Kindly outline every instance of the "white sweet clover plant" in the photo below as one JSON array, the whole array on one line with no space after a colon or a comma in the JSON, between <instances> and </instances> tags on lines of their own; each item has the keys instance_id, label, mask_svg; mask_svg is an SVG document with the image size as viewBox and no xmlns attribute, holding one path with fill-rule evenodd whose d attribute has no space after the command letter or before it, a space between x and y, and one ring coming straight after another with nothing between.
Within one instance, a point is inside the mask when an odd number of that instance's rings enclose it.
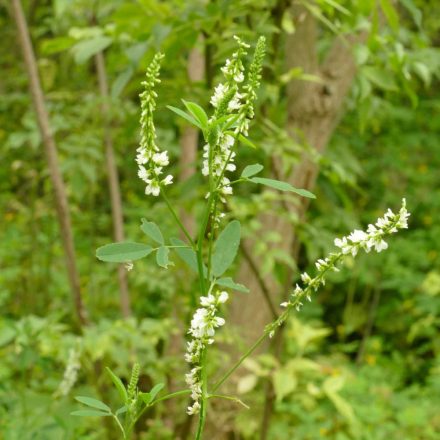
<instances>
[{"instance_id":1,"label":"white sweet clover plant","mask_svg":"<svg viewBox=\"0 0 440 440\"><path fill-rule=\"evenodd\" d=\"M250 46L235 36L238 48L221 70L224 80L216 86L210 101L213 110L210 116L197 104L183 100L185 110L170 106L168 108L201 130L205 142L201 160L201 173L207 178L205 208L199 223L197 238L193 239L183 225L166 194L165 187L172 183L172 175L163 176L165 168L169 163L168 153L158 149L153 118L157 96L154 88L159 82L160 64L164 55L156 54L148 68L141 95L141 139L136 160L139 167L138 174L145 184L145 194L162 197L176 223L186 237L186 241L171 237L168 241L155 223L142 219L141 230L155 243L154 247L149 244L128 242L111 244L99 248L95 254L102 261L126 264L128 269L133 268L133 261L155 253L157 264L165 269L170 265L169 254L171 250L197 273L200 287L199 306L194 312L189 326L185 360L189 365L185 380L189 388L157 397L164 384L158 384L148 394L137 390L138 365L134 369L128 388L107 368L109 374L121 397L122 406L114 412L105 403L78 395L77 400L90 407L74 414L112 416L126 439L130 438L135 423L146 410L158 402L182 395L190 395L191 401L186 413L199 417L195 438L202 439L207 412L207 400L213 398L226 398L242 404L236 397L217 394L217 391L239 366L267 337L271 337L293 311L299 311L305 300L311 301L313 295L324 283L328 272L338 270L346 255L356 256L360 250L380 252L388 247L385 237L407 227L408 214L404 199L400 211L396 214L389 210L365 231L356 230L346 237L335 239L335 245L339 250L316 262L317 273L313 278L305 272L301 276L301 282L292 291L287 301L281 304L284 309L275 321L266 326L261 336L224 375L214 383L209 379L207 369L209 349L215 340L215 333L226 323L220 312L231 294L226 291L249 291L224 275L234 262L240 244L240 223L235 219L222 227L222 205L233 192L233 186L242 182L260 184L282 191L289 191L304 197L314 198L313 194L284 182L257 176L264 168L258 164L246 166L237 180L231 180L228 173L236 171L235 159L238 144L254 146L247 138L250 122L254 116L254 103L257 97L265 51L265 40L262 36L258 41L249 68L244 67Z\"/></svg>"}]
</instances>

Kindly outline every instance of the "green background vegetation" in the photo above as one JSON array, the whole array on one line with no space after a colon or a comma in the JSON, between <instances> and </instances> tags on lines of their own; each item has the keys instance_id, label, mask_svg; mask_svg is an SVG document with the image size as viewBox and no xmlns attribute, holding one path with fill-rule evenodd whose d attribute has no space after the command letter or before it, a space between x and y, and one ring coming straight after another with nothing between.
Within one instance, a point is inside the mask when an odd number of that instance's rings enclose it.
<instances>
[{"instance_id":1,"label":"green background vegetation","mask_svg":"<svg viewBox=\"0 0 440 440\"><path fill-rule=\"evenodd\" d=\"M254 45L259 35L266 35L269 47L254 124L250 136L257 149L241 144L237 159L237 176L248 163L263 163L267 178L274 174L274 157L280 159L285 172L303 163L305 155L320 171L315 185L311 189L317 196L303 217L286 210L285 203L296 205L294 194L279 204L280 194L243 184L228 205L228 218L239 218L258 258L261 277L275 276L282 280L289 266L296 276L333 248L332 239L374 221L387 208L397 209L405 196L411 213L409 230L389 239L390 249L378 255L363 255L329 280L314 301L289 321L280 351L271 348L251 358L231 383L231 390L252 408L212 405L206 436L213 439L401 439L434 440L440 438L440 137L440 6L436 0L355 0L333 1L217 0L207 1L109 0L103 1L23 0L69 201L82 294L92 324L80 330L74 313L48 170L9 2L0 3L0 164L0 438L7 440L48 439L113 439L117 430L98 419L73 417L68 414L79 407L72 397L79 394L98 397L110 403L118 400L102 367L107 366L126 381L135 360L141 363L141 388L148 391L154 383L165 382L169 391L184 387L184 332L193 311L197 283L176 258L173 270L160 269L151 258L138 261L128 276L133 316L122 320L116 266L97 261L94 249L112 241L112 222L103 143L102 104L93 57L103 50L110 91L108 116L120 177L125 235L130 241L147 241L139 227L142 216L154 221L171 236L179 234L162 200L145 196L142 182L136 177L135 151L138 145L140 84L152 55L159 49L165 53L156 120L159 146L169 151L176 183L167 191L174 206L198 217L205 190L199 173L182 183L178 178L184 125L165 105L180 106L181 97L206 106L221 66L234 49L234 33ZM296 36L309 18L317 25L314 47L305 38L301 52L315 52L322 62L337 38L352 44L351 36L365 35L349 49L357 70L335 114L339 115L320 154L301 135L293 136L288 116L292 97L287 88L293 83L307 101L311 86L330 96L339 90L326 89L324 79L307 64L285 67ZM155 407L138 423L138 439L180 439L188 426L185 398ZM259 325L258 321L235 322L226 316L227 324L218 335L221 348L212 360L213 372L234 358L233 346L246 347L249 341L239 331ZM296 253L277 250L284 238L278 229L261 230L260 213L269 212L290 221L301 243ZM56 394L72 347L80 353L81 366L76 384L66 397ZM201 81L192 81L188 75L194 46L201 51L204 73ZM275 396L269 425L262 427L266 394ZM235 292L236 302L250 294ZM236 263L237 274L244 259L242 255Z\"/></svg>"}]
</instances>

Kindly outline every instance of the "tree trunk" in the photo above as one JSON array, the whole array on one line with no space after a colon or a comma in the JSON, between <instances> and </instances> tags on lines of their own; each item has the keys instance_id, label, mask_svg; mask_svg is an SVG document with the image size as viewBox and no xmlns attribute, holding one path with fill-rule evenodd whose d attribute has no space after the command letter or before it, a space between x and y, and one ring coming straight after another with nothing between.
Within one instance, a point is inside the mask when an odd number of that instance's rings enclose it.
<instances>
[{"instance_id":1,"label":"tree trunk","mask_svg":"<svg viewBox=\"0 0 440 440\"><path fill-rule=\"evenodd\" d=\"M287 130L292 139L299 144L307 146L319 154L323 153L343 111L343 105L355 77L356 67L351 51L354 43L363 41L367 35L362 34L341 38L337 36L322 65L319 64L316 47L318 32L316 19L302 5L296 5L291 8L295 23L295 32L287 37L285 53L287 71L299 66L303 72L321 77L320 83L295 80L290 82L287 88ZM251 289L251 295L237 297L232 306L231 320L234 324L246 327L245 340L249 344L260 335L264 327L271 319L271 310L268 306L265 290L271 293L271 303L277 305L286 298L292 285L293 271L289 270L284 279L280 281L270 274L264 278L265 289L263 289L248 261L244 260L240 269L239 280ZM293 224L280 215L280 210L288 210L297 218L299 223L304 220L310 199L299 197L295 204L279 203L272 213L265 213L260 216L263 231L276 231L282 238L281 249L297 259L299 251L299 241ZM299 161L292 171L283 169L282 157L276 156L272 157L272 171L275 178L289 182L294 186L313 191L320 168L305 149ZM269 386L267 394L263 423L260 439L266 439L274 400L274 394ZM274 341L276 356L281 352L280 347L282 343L282 328ZM244 244L252 256L255 242L249 240ZM261 268L261 259L254 257L253 265Z\"/></svg>"},{"instance_id":2,"label":"tree trunk","mask_svg":"<svg viewBox=\"0 0 440 440\"><path fill-rule=\"evenodd\" d=\"M88 323L88 317L82 299L79 276L76 265L75 254L72 229L68 203L63 179L60 171L56 146L54 138L50 128L49 117L46 108L44 98L28 28L20 0L12 0L12 11L16 24L25 65L28 75L30 83L30 90L44 147L44 151L48 165L50 176L54 191L58 220L60 225L61 235L64 250L69 282L76 311L76 315L80 325L84 325Z\"/></svg>"},{"instance_id":3,"label":"tree trunk","mask_svg":"<svg viewBox=\"0 0 440 440\"><path fill-rule=\"evenodd\" d=\"M198 145L199 133L197 128L190 126L185 126L182 130L180 141L181 151L179 166L180 166L180 181L184 182L190 178L195 174L197 165L196 162ZM200 82L203 81L205 74L205 60L203 55L197 45L189 53L187 69L188 76L190 83ZM189 232L192 237L195 232L194 218L191 213L182 208L181 213L182 223ZM203 41L202 37L200 37L198 42Z\"/></svg>"},{"instance_id":4,"label":"tree trunk","mask_svg":"<svg viewBox=\"0 0 440 440\"><path fill-rule=\"evenodd\" d=\"M110 195L114 238L116 242L124 241L123 216L118 170L116 165L111 130L109 110L109 95L107 77L104 56L102 52L98 52L95 56L95 62L101 99L101 111L105 149L105 153L108 183ZM118 265L118 276L120 295L120 304L122 316L126 318L131 315L131 309L129 292L128 287L127 273L123 265Z\"/></svg>"}]
</instances>

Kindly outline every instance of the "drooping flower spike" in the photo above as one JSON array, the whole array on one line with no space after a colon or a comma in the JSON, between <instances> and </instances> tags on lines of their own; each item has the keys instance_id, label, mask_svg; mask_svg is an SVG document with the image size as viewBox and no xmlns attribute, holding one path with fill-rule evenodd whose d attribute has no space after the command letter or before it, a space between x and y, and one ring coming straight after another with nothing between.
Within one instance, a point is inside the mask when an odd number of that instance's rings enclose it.
<instances>
[{"instance_id":1,"label":"drooping flower spike","mask_svg":"<svg viewBox=\"0 0 440 440\"><path fill-rule=\"evenodd\" d=\"M325 280L326 274L330 271L339 271L338 264L341 263L346 255L356 256L361 249L368 253L372 250L379 252L388 248L388 245L383 238L389 235L398 232L399 229L408 229L408 219L410 215L406 208L406 200L403 198L401 208L397 214L393 213L389 208L383 217L379 218L374 225L370 224L366 231L358 230L354 230L352 233L345 237L335 239L334 244L341 250L338 252L330 253L329 256L323 259L318 259L315 264L317 271L316 276L312 278L307 272L301 274L302 287L298 283L287 301L280 305L287 309L276 321L267 327L270 337L274 334L275 330L279 326L286 320L290 310L294 308L295 310L300 311L303 305L304 299L311 301L312 294L317 291L320 286L325 284Z\"/></svg>"}]
</instances>

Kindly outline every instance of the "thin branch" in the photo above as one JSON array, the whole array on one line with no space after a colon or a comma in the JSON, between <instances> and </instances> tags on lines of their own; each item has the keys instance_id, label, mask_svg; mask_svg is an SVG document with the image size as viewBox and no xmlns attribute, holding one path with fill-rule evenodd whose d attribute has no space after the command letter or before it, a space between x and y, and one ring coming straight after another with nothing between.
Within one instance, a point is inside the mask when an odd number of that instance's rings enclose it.
<instances>
[{"instance_id":1,"label":"thin branch","mask_svg":"<svg viewBox=\"0 0 440 440\"><path fill-rule=\"evenodd\" d=\"M247 248L247 245L242 241L240 245L243 255L254 275L260 287L261 292L268 307L271 313L273 318L277 318L277 313L273 303L271 299L270 291L263 278L255 262Z\"/></svg>"},{"instance_id":2,"label":"thin branch","mask_svg":"<svg viewBox=\"0 0 440 440\"><path fill-rule=\"evenodd\" d=\"M108 83L104 56L102 52L98 52L95 56L95 62L101 99L101 110L105 150L105 155L109 190L110 194L114 238L116 242L124 241L123 216L119 177L115 158L112 135L111 134L109 99ZM126 318L131 315L131 309L129 292L128 287L127 273L123 265L118 265L118 277L120 293L121 314Z\"/></svg>"},{"instance_id":3,"label":"thin branch","mask_svg":"<svg viewBox=\"0 0 440 440\"><path fill-rule=\"evenodd\" d=\"M12 0L12 13L15 20L25 65L29 79L30 90L44 147L44 151L48 165L50 177L53 186L58 220L60 227L69 282L75 307L76 315L80 325L85 325L89 322L87 313L83 303L81 291L79 274L77 270L71 220L65 186L59 165L57 150L54 138L51 129L47 110L38 72L35 56L22 6L20 0Z\"/></svg>"}]
</instances>

